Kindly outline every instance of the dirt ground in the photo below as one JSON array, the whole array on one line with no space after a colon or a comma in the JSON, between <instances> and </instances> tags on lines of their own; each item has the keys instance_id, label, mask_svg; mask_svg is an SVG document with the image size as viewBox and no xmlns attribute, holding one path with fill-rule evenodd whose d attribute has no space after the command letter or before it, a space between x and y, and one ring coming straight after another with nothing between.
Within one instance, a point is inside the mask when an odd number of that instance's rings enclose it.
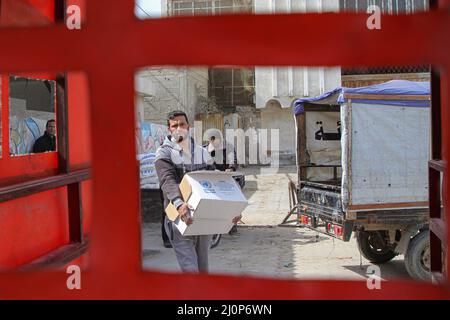
<instances>
[{"instance_id":1,"label":"dirt ground","mask_svg":"<svg viewBox=\"0 0 450 320\"><path fill-rule=\"evenodd\" d=\"M220 244L209 252L210 273L258 276L259 277L308 279L351 279L355 280L367 278L367 267L371 264L359 252L354 237L349 243L334 239L306 228L278 226L286 215L289 209L289 202L287 185L289 177L295 181L296 173L296 167L283 167L276 173L261 173L258 168L247 168L243 170L246 175L246 184L244 192L250 204L243 213L243 220L245 224L238 226L238 234L231 236L227 234L222 236ZM149 223L142 226L143 268L167 272L180 272L173 249L164 248L161 239L161 225L157 223ZM410 279L403 263L403 256L398 256L393 260L381 266L381 278L387 280L395 278Z\"/></svg>"}]
</instances>

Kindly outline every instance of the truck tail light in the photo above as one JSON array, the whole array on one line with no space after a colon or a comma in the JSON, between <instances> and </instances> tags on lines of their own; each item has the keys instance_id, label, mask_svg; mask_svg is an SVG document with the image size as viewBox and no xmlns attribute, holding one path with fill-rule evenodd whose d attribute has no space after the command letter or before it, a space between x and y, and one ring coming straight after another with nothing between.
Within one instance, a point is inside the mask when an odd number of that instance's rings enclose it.
<instances>
[{"instance_id":1,"label":"truck tail light","mask_svg":"<svg viewBox=\"0 0 450 320\"><path fill-rule=\"evenodd\" d=\"M341 226L336 226L335 224L334 229L334 234L337 236L342 237L343 231Z\"/></svg>"},{"instance_id":2,"label":"truck tail light","mask_svg":"<svg viewBox=\"0 0 450 320\"><path fill-rule=\"evenodd\" d=\"M300 222L303 224L308 225L308 220L309 222L308 216L302 215L300 217Z\"/></svg>"}]
</instances>

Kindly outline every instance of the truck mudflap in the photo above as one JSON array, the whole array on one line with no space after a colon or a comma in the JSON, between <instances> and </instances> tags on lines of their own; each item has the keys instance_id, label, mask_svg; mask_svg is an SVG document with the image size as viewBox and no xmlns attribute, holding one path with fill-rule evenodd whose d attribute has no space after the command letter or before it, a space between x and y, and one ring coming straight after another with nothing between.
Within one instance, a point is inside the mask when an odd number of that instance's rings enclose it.
<instances>
[{"instance_id":1,"label":"truck mudflap","mask_svg":"<svg viewBox=\"0 0 450 320\"><path fill-rule=\"evenodd\" d=\"M353 221L345 221L345 214L342 209L342 205L340 187L313 183L305 183L299 191L299 197L300 201L299 210L299 219L300 224L321 233L346 241L350 240L353 229Z\"/></svg>"}]
</instances>

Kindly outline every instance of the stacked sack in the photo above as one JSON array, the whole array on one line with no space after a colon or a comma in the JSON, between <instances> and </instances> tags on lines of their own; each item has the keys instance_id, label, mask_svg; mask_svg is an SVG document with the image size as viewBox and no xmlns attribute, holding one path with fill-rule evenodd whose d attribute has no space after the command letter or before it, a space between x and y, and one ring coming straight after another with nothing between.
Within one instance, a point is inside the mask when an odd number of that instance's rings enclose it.
<instances>
[{"instance_id":1,"label":"stacked sack","mask_svg":"<svg viewBox=\"0 0 450 320\"><path fill-rule=\"evenodd\" d=\"M148 153L137 156L140 163L140 189L159 189L159 183L154 163L156 154L154 153Z\"/></svg>"}]
</instances>

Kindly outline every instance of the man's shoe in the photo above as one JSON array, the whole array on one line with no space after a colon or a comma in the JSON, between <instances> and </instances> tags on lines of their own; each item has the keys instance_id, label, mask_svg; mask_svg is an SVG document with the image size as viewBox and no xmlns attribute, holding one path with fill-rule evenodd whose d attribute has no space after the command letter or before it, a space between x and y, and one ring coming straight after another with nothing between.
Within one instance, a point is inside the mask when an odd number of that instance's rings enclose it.
<instances>
[{"instance_id":1,"label":"man's shoe","mask_svg":"<svg viewBox=\"0 0 450 320\"><path fill-rule=\"evenodd\" d=\"M167 248L172 248L172 246L170 242L171 241L163 241L164 247Z\"/></svg>"}]
</instances>

